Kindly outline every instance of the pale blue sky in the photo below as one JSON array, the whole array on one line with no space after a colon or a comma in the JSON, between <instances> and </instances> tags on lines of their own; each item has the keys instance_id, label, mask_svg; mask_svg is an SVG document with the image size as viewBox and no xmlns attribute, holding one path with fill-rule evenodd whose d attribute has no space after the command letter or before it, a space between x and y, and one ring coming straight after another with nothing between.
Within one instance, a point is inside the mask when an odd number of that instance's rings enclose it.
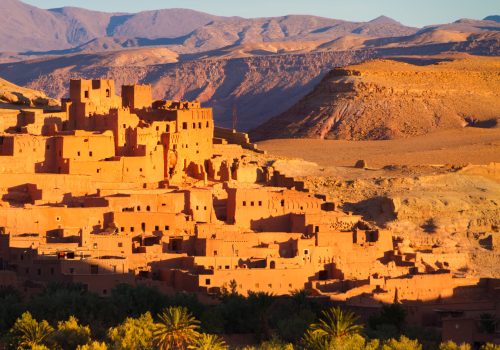
<instances>
[{"instance_id":1,"label":"pale blue sky","mask_svg":"<svg viewBox=\"0 0 500 350\"><path fill-rule=\"evenodd\" d=\"M500 0L181 0L24 0L24 2L43 8L50 8L68 6L73 6L111 12L135 12L146 10L165 8L189 8L213 14L225 16L259 17L276 16L291 14L308 14L340 19L362 21L370 20L381 15L387 15L407 25L418 26L451 22L461 18L468 18L481 19L489 15L500 15Z\"/></svg>"}]
</instances>

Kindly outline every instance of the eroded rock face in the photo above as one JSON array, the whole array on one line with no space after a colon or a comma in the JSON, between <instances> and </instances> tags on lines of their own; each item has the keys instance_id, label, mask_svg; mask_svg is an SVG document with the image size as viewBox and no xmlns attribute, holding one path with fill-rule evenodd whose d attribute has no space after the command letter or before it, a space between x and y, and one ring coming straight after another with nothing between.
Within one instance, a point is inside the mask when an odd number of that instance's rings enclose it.
<instances>
[{"instance_id":1,"label":"eroded rock face","mask_svg":"<svg viewBox=\"0 0 500 350\"><path fill-rule=\"evenodd\" d=\"M497 118L500 107L500 61L496 58L468 58L426 66L417 66L400 62L384 60L377 60L341 69L331 71L312 92L286 112L277 116L251 132L254 139L289 137L302 137L328 139L366 140L378 140L400 138L425 134L435 130L458 128L464 126L464 118L468 116L479 122Z\"/></svg>"},{"instance_id":2,"label":"eroded rock face","mask_svg":"<svg viewBox=\"0 0 500 350\"><path fill-rule=\"evenodd\" d=\"M32 107L39 107L56 106L59 104L58 101L49 98L42 92L34 90L23 88L15 85L0 78L0 106L3 104Z\"/></svg>"}]
</instances>

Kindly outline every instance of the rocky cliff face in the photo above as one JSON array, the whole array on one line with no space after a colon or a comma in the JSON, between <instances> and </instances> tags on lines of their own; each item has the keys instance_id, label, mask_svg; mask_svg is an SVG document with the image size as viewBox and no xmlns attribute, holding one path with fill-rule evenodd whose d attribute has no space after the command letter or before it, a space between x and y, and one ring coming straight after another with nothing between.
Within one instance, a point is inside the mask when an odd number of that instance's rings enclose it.
<instances>
[{"instance_id":1,"label":"rocky cliff face","mask_svg":"<svg viewBox=\"0 0 500 350\"><path fill-rule=\"evenodd\" d=\"M254 140L270 138L297 137L358 140L399 138L425 134L440 129L458 128L468 125L489 127L496 125L500 109L500 60L496 58L469 58L425 66L419 66L401 62L385 60L377 60L357 65L333 70L318 84L314 90L289 110L273 118L250 133Z\"/></svg>"}]
</instances>

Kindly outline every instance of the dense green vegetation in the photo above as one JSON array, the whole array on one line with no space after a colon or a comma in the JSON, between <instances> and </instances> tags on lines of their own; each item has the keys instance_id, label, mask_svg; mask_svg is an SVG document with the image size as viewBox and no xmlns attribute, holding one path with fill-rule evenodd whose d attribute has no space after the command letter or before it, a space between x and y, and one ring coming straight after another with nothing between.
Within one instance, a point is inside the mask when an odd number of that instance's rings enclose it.
<instances>
[{"instance_id":1,"label":"dense green vegetation","mask_svg":"<svg viewBox=\"0 0 500 350\"><path fill-rule=\"evenodd\" d=\"M372 315L365 326L352 312L338 308L331 308L307 297L305 291L297 291L289 297L277 297L264 293L250 293L248 297L242 297L233 287L223 292L217 305L207 306L201 304L194 295L182 293L169 297L150 287L122 285L116 287L106 299L86 291L82 286L54 284L27 300L23 300L19 292L12 288L0 288L0 323L1 341L7 349L105 350L188 349L229 349L222 335L241 334L253 334L255 341L259 346L247 346L242 350L290 350L297 349L320 350L412 350L432 349L447 350L469 350L469 346L465 344L459 345L449 342L440 344L440 338L428 330L410 328L405 323L406 314L399 305L384 306L378 314ZM498 346L489 345L486 350L500 350Z\"/></svg>"}]
</instances>

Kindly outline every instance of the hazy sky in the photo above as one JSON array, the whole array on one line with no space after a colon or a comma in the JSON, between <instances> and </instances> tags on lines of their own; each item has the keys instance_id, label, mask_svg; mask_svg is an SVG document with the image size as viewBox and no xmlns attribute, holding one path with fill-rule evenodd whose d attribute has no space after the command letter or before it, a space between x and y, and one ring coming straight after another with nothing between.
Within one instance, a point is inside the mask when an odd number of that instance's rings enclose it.
<instances>
[{"instance_id":1,"label":"hazy sky","mask_svg":"<svg viewBox=\"0 0 500 350\"><path fill-rule=\"evenodd\" d=\"M470 18L481 19L489 15L500 14L500 0L181 0L22 0L25 2L43 8L50 8L66 6L74 6L110 12L135 12L146 10L165 8L189 8L218 15L229 16L258 17L277 16L291 14L309 14L340 19L363 21L369 20L382 15L387 15L407 25L418 26L450 22L462 18Z\"/></svg>"}]
</instances>

